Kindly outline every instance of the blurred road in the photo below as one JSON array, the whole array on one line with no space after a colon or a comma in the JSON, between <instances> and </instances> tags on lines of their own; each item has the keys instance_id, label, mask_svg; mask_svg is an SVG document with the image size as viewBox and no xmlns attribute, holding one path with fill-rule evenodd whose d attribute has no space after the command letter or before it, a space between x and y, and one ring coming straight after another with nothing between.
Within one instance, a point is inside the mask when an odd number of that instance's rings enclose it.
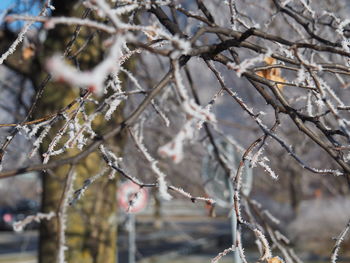
<instances>
[{"instance_id":1,"label":"blurred road","mask_svg":"<svg viewBox=\"0 0 350 263\"><path fill-rule=\"evenodd\" d=\"M0 263L7 262L36 263L36 256L38 240L38 231L25 231L21 233L17 233L8 231L0 231Z\"/></svg>"},{"instance_id":2,"label":"blurred road","mask_svg":"<svg viewBox=\"0 0 350 263\"><path fill-rule=\"evenodd\" d=\"M186 221L174 220L165 221L163 227L160 229L155 228L152 221L145 221L137 223L136 229L137 257L138 260L155 257L162 255L175 258L180 255L184 255L199 252L206 251L206 253L214 254L220 251L220 247L224 248L230 244L229 222L222 220L195 220L191 219ZM34 263L37 251L38 243L38 231L25 231L21 233L17 233L8 231L10 232L0 232L0 263L9 262ZM121 229L118 239L119 253L119 262L127 262L128 242L128 237L126 229Z\"/></svg>"},{"instance_id":3,"label":"blurred road","mask_svg":"<svg viewBox=\"0 0 350 263\"><path fill-rule=\"evenodd\" d=\"M185 220L180 218L176 219L172 218L164 221L162 228L155 228L152 220L139 220L136 226L137 233L136 237L137 249L136 254L137 262L142 263L179 263L184 262L191 263L208 262L220 252L231 245L231 241L230 226L228 220L223 219L195 218ZM36 259L38 239L38 231L26 231L21 233L5 232L0 232L0 263L37 263ZM128 248L128 236L127 230L122 227L119 232L118 241L118 254L119 262L127 262ZM256 249L248 249L246 251L249 262L255 262L258 257ZM313 259L304 254L305 262L313 263L326 262L325 259ZM222 261L222 263L233 262L232 255L227 255ZM349 259L339 259L339 263L346 262L350 262Z\"/></svg>"},{"instance_id":4,"label":"blurred road","mask_svg":"<svg viewBox=\"0 0 350 263\"><path fill-rule=\"evenodd\" d=\"M189 220L185 221L177 220L171 220L165 221L163 227L160 229L154 228L152 222L145 222L137 225L137 252L136 256L138 261L161 256L166 256L166 258L175 258L181 255L185 255L204 252L209 255L216 255L220 250L230 246L231 239L230 226L228 220L213 220L202 218L202 220ZM128 243L127 239L128 237L126 231L120 231L120 234L118 242L119 254L119 262L127 262Z\"/></svg>"}]
</instances>

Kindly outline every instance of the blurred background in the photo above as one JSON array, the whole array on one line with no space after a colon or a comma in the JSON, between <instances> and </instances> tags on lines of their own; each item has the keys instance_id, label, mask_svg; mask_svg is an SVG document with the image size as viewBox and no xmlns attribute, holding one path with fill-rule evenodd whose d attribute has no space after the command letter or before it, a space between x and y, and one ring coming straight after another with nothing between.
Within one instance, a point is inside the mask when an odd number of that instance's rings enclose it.
<instances>
[{"instance_id":1,"label":"blurred background","mask_svg":"<svg viewBox=\"0 0 350 263\"><path fill-rule=\"evenodd\" d=\"M67 231L77 239L68 242L68 248L80 255L70 255L77 260L67 262L95 262L84 251L97 246L93 241L94 231L103 219L114 225L114 229L100 227L116 237L109 239L115 242L117 249L113 250L120 262L129 262L130 247L137 262L158 262L162 263L189 262L208 262L220 252L232 245L231 207L232 191L225 181L224 173L215 160L206 135L202 132L185 146L183 160L177 164L158 155L157 149L173 138L186 120L184 114L179 114L179 101L173 88L159 95L167 103L161 107L172 125L166 127L164 119L148 110L140 123L143 129L144 142L150 154L160 160L159 167L166 172L169 184L179 186L192 195L213 198L217 203L214 208L204 202L194 202L174 192L172 201L164 201L155 189L148 189L137 205L136 213L126 213L128 207L122 204L132 191L123 179L113 180L114 188L107 188L105 180L88 190L85 196L69 209L71 223ZM288 243L305 262L328 262L337 237L350 218L350 203L348 183L344 177L314 175L302 168L274 140L269 140L264 149L264 154L269 157L269 164L278 176L277 180L267 175L264 169L246 166L244 170L245 178L244 184L256 210L251 212L256 218L257 223L264 225L266 219L282 241ZM13 232L13 223L33 214L55 210L49 205L59 198L67 170L63 168L25 174L0 180L0 262L38 262L41 254L50 253L52 245L40 248L39 241L49 244L52 226L33 222L21 232ZM34 23L16 52L0 66L0 124L21 123L26 116L38 91L46 76L44 63L48 57L57 52L63 53L65 46L75 30L74 26L58 26L50 32L42 23ZM228 96L220 96L212 107L218 121L214 131L232 166L237 168L243 151L257 138L263 134L250 117ZM58 130L59 125L51 131L43 146L35 147L36 140L43 128L38 126L38 131L21 129L6 149L1 168L5 171L41 163L42 154ZM296 32L291 32L292 22L284 17L276 15L272 1L243 1L237 1L237 9L244 13L243 19L249 24L256 23L263 30L292 39L298 37ZM9 14L38 15L43 2L38 0L3 0L0 4L0 49L3 54L25 24L19 21L11 23L3 19ZM314 167L337 168L331 159L302 134L298 130L286 116L280 116L282 124L277 131L295 151ZM123 158L123 169L145 182L155 180L149 165L129 137L122 135L108 145ZM168 69L168 59L148 53L141 53L126 66L138 79L138 83L147 90L151 89ZM193 86L202 105L207 105L219 89L216 79L207 70L204 62L193 58L187 65L187 73L183 73L186 86ZM249 105L253 106L255 112L264 111L265 115L261 117L267 125L272 126L274 113L248 82L223 66L218 65L218 69L225 78L227 84ZM56 112L75 98L80 93L62 84L51 83L40 98L40 102L31 117L35 119ZM88 29L82 31L70 54L76 53L89 37L94 36L91 45L71 61L82 69L92 68L103 56L105 49L101 44L107 37ZM348 17L350 6L347 0L323 1L306 1L318 12L331 12L344 19ZM101 158L95 157L86 161L80 171L74 189L80 189L87 179L104 170ZM109 123L99 119L92 124L97 129L107 129L120 120L121 115L128 116L142 99L144 95L137 95L129 98L123 107ZM83 8L80 1L52 1L56 9L51 15L81 16ZM204 2L213 15L217 24L224 26L230 19L226 3L214 0ZM242 231L242 240L248 261L255 261L260 257L251 231ZM185 19L179 12L175 14L179 24L186 34L192 35L197 25ZM342 244L340 262L350 262L350 240L348 236ZM147 12L132 18L142 24L160 25ZM298 105L301 92L297 89L285 87L284 94ZM350 103L348 92L349 76L344 76L345 84L337 90L346 103ZM96 207L100 199L107 203L106 196L112 198L105 210L116 209L114 216L104 216L104 209ZM14 127L0 127L0 141L2 145L14 131ZM190 11L198 11L196 1L175 1ZM136 86L135 82L125 74L124 89L129 90ZM328 85L339 87L340 81L334 76L327 76ZM252 57L251 51L237 50L242 59ZM283 78L290 80L297 78L296 74L282 71ZM287 1L304 11L303 1ZM234 262L233 254L227 254L221 262ZM216 40L207 35L203 42L209 43ZM169 16L173 16L171 9L163 8ZM82 228L87 225L91 226L86 234ZM93 211L104 219L93 218ZM85 241L78 241L79 234L85 237ZM265 40L255 40L263 45Z\"/></svg>"}]
</instances>

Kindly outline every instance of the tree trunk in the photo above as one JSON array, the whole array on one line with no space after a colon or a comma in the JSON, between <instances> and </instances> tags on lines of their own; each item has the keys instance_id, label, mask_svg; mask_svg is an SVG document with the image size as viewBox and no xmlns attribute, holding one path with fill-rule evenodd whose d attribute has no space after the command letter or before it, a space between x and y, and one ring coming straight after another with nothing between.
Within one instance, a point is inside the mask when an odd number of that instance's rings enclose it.
<instances>
[{"instance_id":1,"label":"tree trunk","mask_svg":"<svg viewBox=\"0 0 350 263\"><path fill-rule=\"evenodd\" d=\"M117 226L116 179L112 179L106 174L93 183L86 191L83 197L75 205L68 208L67 216L66 243L67 248L66 255L66 262L103 263L115 263L117 252ZM69 166L64 166L56 169L47 171L42 174L43 189L42 206L44 212L57 211L62 195ZM44 93L41 98L39 106L36 110L38 117L55 112L77 97L79 92L71 87L56 83L49 83L45 88ZM102 36L95 32L82 28L72 48L72 53L80 47L90 36L94 35L90 43L78 57L80 69L86 69L94 66L103 58ZM58 242L58 224L56 219L48 221L42 221L40 229L39 263L45 263L56 262ZM53 53L63 53L73 34L75 27L57 26L54 30L50 30L41 53L46 60ZM100 155L96 152L89 155L86 159L75 166L76 178L74 185L75 190L83 186L85 180L99 173L105 164ZM76 1L61 0L53 3L56 9L53 13L54 16L60 16L81 17L84 10L80 8L75 8ZM51 133L42 144L41 153L45 152L55 133ZM106 127L102 117L92 123L97 127ZM65 158L77 153L77 150L70 150L63 155L58 158ZM39 61L39 65L44 65L46 61ZM115 114L121 119L120 112ZM119 137L119 146L121 141Z\"/></svg>"},{"instance_id":2,"label":"tree trunk","mask_svg":"<svg viewBox=\"0 0 350 263\"><path fill-rule=\"evenodd\" d=\"M99 178L99 180L89 187L84 196L75 206L69 207L68 212L66 236L68 250L66 256L67 262L101 262L112 263L116 262L116 237L117 233L116 210L116 180L111 180L106 176ZM67 173L67 167L62 167L53 171L43 175L43 212L56 211L63 191L63 181ZM42 221L40 232L40 239L39 262L55 262L57 254L57 220ZM99 168L97 164L102 162L97 154L93 153L83 162L76 167L77 175L76 185L82 185L84 180L88 177L97 173Z\"/></svg>"}]
</instances>

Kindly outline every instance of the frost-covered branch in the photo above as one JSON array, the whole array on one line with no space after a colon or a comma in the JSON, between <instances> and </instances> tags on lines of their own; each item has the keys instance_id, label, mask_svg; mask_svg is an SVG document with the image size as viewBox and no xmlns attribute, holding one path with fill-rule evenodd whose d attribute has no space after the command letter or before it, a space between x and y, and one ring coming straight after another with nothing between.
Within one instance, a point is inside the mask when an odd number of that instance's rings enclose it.
<instances>
[{"instance_id":1,"label":"frost-covered branch","mask_svg":"<svg viewBox=\"0 0 350 263\"><path fill-rule=\"evenodd\" d=\"M13 227L14 231L19 232L23 231L24 228L29 224L33 222L37 222L38 223L42 220L51 220L54 216L55 218L55 213L53 212L49 212L51 213L38 213L34 215L30 215L23 219L23 220L15 222L13 225Z\"/></svg>"},{"instance_id":2,"label":"frost-covered branch","mask_svg":"<svg viewBox=\"0 0 350 263\"><path fill-rule=\"evenodd\" d=\"M26 23L19 33L16 39L11 45L6 52L1 55L0 60L0 65L12 54L16 51L17 46L22 42L26 34L30 28L35 22L36 21L31 21L27 23ZM39 14L39 16L48 14L47 13L48 9L50 9L54 10L54 8L51 4L51 0L46 0Z\"/></svg>"},{"instance_id":3,"label":"frost-covered branch","mask_svg":"<svg viewBox=\"0 0 350 263\"><path fill-rule=\"evenodd\" d=\"M338 255L340 248L341 244L346 236L350 228L350 221L349 221L346 226L342 231L338 237L337 237L335 245L333 249L332 248L331 261L332 263L336 263L337 259L339 255Z\"/></svg>"}]
</instances>

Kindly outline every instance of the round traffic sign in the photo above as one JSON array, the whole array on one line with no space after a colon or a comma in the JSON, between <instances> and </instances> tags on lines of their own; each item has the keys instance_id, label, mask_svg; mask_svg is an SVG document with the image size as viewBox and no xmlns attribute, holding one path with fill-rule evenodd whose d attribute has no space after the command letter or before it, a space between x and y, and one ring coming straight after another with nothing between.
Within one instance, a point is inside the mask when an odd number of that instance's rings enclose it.
<instances>
[{"instance_id":1,"label":"round traffic sign","mask_svg":"<svg viewBox=\"0 0 350 263\"><path fill-rule=\"evenodd\" d=\"M148 199L148 193L146 189L142 188L141 188L136 184L130 181L125 183L124 183L119 187L118 192L118 202L119 206L123 208L126 212L132 213L136 213L140 212L146 207Z\"/></svg>"}]
</instances>

